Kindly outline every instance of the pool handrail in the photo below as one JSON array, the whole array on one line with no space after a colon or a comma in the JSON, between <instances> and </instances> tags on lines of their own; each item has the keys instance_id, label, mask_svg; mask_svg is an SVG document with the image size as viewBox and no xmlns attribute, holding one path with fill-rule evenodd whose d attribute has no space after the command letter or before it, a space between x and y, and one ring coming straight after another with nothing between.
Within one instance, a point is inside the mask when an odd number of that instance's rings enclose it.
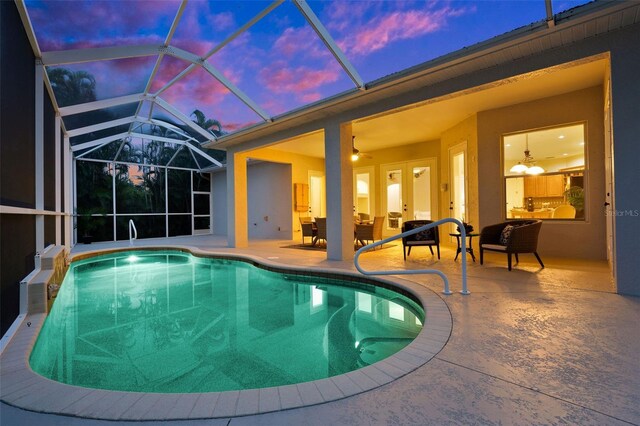
<instances>
[{"instance_id":1,"label":"pool handrail","mask_svg":"<svg viewBox=\"0 0 640 426\"><path fill-rule=\"evenodd\" d=\"M443 294L448 295L452 294L449 285L449 281L445 274L441 271L434 269L406 270L388 270L368 271L363 269L359 263L359 256L363 253L376 247L392 241L430 229L445 223L453 223L457 224L461 237L461 245L460 249L463 254L462 259L462 288L459 292L464 295L470 294L467 287L466 234L465 228L461 221L454 218L445 218L417 228L384 239L362 247L356 251L354 258L354 264L357 270L364 275L403 275L434 274L438 275L443 279L444 285Z\"/></svg>"},{"instance_id":2,"label":"pool handrail","mask_svg":"<svg viewBox=\"0 0 640 426\"><path fill-rule=\"evenodd\" d=\"M133 241L137 239L137 230L135 226L134 222L131 218L129 221L129 236L130 246L133 246ZM132 232L133 229L133 234Z\"/></svg>"}]
</instances>

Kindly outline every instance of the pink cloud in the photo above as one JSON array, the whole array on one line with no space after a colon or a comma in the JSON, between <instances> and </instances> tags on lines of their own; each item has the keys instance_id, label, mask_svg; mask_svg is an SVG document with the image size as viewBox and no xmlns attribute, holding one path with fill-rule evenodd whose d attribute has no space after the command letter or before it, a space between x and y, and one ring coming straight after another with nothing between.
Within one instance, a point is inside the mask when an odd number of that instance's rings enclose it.
<instances>
[{"instance_id":1,"label":"pink cloud","mask_svg":"<svg viewBox=\"0 0 640 426\"><path fill-rule=\"evenodd\" d=\"M179 7L179 1L150 1L118 2L96 2L56 1L55 2L27 3L28 12L32 20L42 50L53 50L114 45L124 42L128 44L140 44L152 38L154 42L163 40Z\"/></svg>"},{"instance_id":2,"label":"pink cloud","mask_svg":"<svg viewBox=\"0 0 640 426\"><path fill-rule=\"evenodd\" d=\"M311 92L313 93L308 93L303 95L300 97L303 102L308 103L314 102L319 100L322 98L322 94L317 92Z\"/></svg>"},{"instance_id":3,"label":"pink cloud","mask_svg":"<svg viewBox=\"0 0 640 426\"><path fill-rule=\"evenodd\" d=\"M155 76L154 77L150 90L151 94L156 92L191 64L171 56L165 55Z\"/></svg>"},{"instance_id":4,"label":"pink cloud","mask_svg":"<svg viewBox=\"0 0 640 426\"><path fill-rule=\"evenodd\" d=\"M341 41L342 48L346 51L355 55L365 55L381 49L395 41L414 38L437 31L446 24L446 18L455 14L459 14L459 11L446 8L435 12L425 11L417 11L395 12L375 19L368 25L359 27L351 37L345 38Z\"/></svg>"},{"instance_id":5,"label":"pink cloud","mask_svg":"<svg viewBox=\"0 0 640 426\"><path fill-rule=\"evenodd\" d=\"M308 57L317 58L330 56L329 52L322 43L318 43L319 39L313 30L309 27L302 27L296 28L292 27L288 27L274 43L274 50L282 54L286 57L291 57L297 54L303 54Z\"/></svg>"},{"instance_id":6,"label":"pink cloud","mask_svg":"<svg viewBox=\"0 0 640 426\"><path fill-rule=\"evenodd\" d=\"M457 17L476 10L474 6L459 8L450 7L447 2L434 1L420 4L420 8L416 8L416 4L411 2L383 2L379 1L369 2L347 2L335 1L330 4L326 11L328 18L328 27L336 38L341 49L352 56L364 56L384 48L396 41L416 38L439 30L446 27L448 19Z\"/></svg>"},{"instance_id":7,"label":"pink cloud","mask_svg":"<svg viewBox=\"0 0 640 426\"><path fill-rule=\"evenodd\" d=\"M339 70L331 68L320 70L313 70L304 66L295 67L295 68L288 67L282 62L278 62L260 71L259 76L260 82L266 86L271 92L284 94L291 93L299 95L309 91L314 90L323 85L334 82L340 77Z\"/></svg>"},{"instance_id":8,"label":"pink cloud","mask_svg":"<svg viewBox=\"0 0 640 426\"><path fill-rule=\"evenodd\" d=\"M188 116L195 108L204 109L222 103L224 99L230 92L221 84L202 69L198 68L187 76L176 83L160 95L164 99L171 103L182 105L181 111Z\"/></svg>"},{"instance_id":9,"label":"pink cloud","mask_svg":"<svg viewBox=\"0 0 640 426\"><path fill-rule=\"evenodd\" d=\"M222 12L224 13L219 13L211 15L208 18L209 25L219 31L223 31L228 30L236 26L235 20L233 14L230 12Z\"/></svg>"}]
</instances>

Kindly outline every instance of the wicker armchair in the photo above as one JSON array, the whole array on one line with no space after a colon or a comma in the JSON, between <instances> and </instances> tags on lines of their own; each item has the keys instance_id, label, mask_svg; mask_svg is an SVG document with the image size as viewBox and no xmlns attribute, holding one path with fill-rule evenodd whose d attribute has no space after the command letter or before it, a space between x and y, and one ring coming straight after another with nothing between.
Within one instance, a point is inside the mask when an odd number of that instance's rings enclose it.
<instances>
[{"instance_id":1,"label":"wicker armchair","mask_svg":"<svg viewBox=\"0 0 640 426\"><path fill-rule=\"evenodd\" d=\"M311 237L312 245L317 233L317 229L315 223L313 223L311 217L300 217L300 221L302 233L302 244L304 244L306 237Z\"/></svg>"},{"instance_id":2,"label":"wicker armchair","mask_svg":"<svg viewBox=\"0 0 640 426\"><path fill-rule=\"evenodd\" d=\"M410 256L411 248L415 246L428 246L432 255L434 254L432 246L436 246L438 259L440 259L439 236L438 226L425 230L409 236L402 238L404 260L406 260L407 254L406 248L408 247L408 253ZM413 220L411 221L407 221L402 224L402 232L410 231L411 230L434 222L430 220Z\"/></svg>"},{"instance_id":3,"label":"wicker armchair","mask_svg":"<svg viewBox=\"0 0 640 426\"><path fill-rule=\"evenodd\" d=\"M326 244L327 235L326 232L327 228L326 227L326 217L321 218L316 216L315 221L317 230L316 231L316 235L313 241L313 245L315 245L318 241L319 240L324 240Z\"/></svg>"},{"instance_id":4,"label":"wicker armchair","mask_svg":"<svg viewBox=\"0 0 640 426\"><path fill-rule=\"evenodd\" d=\"M538 236L543 222L539 220L514 220L485 227L481 231L479 244L480 248L480 264L483 265L483 254L484 250L501 252L507 254L508 264L508 270L511 271L512 267L512 254L515 254L516 264L519 260L518 253L533 253L543 269L544 265L537 251ZM513 226L509 236L503 235L503 231L507 225Z\"/></svg>"},{"instance_id":5,"label":"wicker armchair","mask_svg":"<svg viewBox=\"0 0 640 426\"><path fill-rule=\"evenodd\" d=\"M355 224L355 238L361 245L365 245L364 241L369 241L382 240L382 232L385 216L375 216L374 219L373 224Z\"/></svg>"}]
</instances>

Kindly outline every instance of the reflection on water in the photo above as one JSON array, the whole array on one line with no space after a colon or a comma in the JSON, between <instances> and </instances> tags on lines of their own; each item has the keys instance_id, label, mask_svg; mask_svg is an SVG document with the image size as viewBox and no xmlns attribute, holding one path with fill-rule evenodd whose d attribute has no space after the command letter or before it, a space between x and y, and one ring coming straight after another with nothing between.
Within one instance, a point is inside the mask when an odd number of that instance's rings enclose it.
<instances>
[{"instance_id":1,"label":"reflection on water","mask_svg":"<svg viewBox=\"0 0 640 426\"><path fill-rule=\"evenodd\" d=\"M78 262L72 265L31 355L30 364L35 371L54 380L81 386L118 390L153 392L206 392L269 387L320 379L354 370L385 358L407 345L421 331L424 312L411 300L395 292L359 283L351 283L354 287L332 280L266 271L242 262L217 259L204 259L177 252L140 252L109 255Z\"/></svg>"}]
</instances>

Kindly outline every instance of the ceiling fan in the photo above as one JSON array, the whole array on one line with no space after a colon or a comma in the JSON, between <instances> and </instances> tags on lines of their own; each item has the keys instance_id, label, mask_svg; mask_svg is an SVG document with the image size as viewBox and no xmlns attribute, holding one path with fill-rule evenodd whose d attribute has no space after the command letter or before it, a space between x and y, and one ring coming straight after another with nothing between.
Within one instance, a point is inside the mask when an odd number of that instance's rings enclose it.
<instances>
[{"instance_id":1,"label":"ceiling fan","mask_svg":"<svg viewBox=\"0 0 640 426\"><path fill-rule=\"evenodd\" d=\"M359 151L355 146L355 136L352 136L352 155L351 157L352 161L356 161L360 158L372 158L372 156L368 154Z\"/></svg>"}]
</instances>

